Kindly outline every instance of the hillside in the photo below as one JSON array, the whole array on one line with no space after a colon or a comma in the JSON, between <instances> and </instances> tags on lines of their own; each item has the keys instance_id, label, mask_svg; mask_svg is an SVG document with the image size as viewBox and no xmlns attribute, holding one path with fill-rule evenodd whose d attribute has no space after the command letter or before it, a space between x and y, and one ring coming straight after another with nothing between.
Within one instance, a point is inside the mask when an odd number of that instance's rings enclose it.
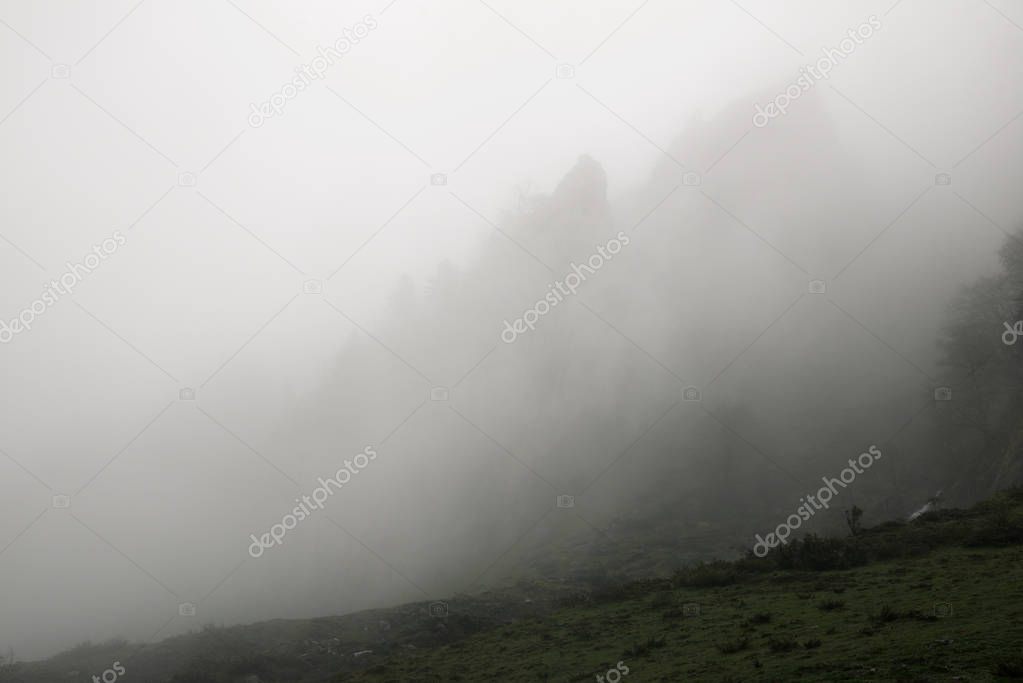
<instances>
[{"instance_id":1,"label":"hillside","mask_svg":"<svg viewBox=\"0 0 1023 683\"><path fill-rule=\"evenodd\" d=\"M1023 492L1015 489L966 511L936 511L911 524L888 523L848 539L807 539L764 558L697 566L677 573L673 579L635 583L591 596L578 606L541 618L509 625L442 648L387 661L350 679L361 681L548 681L619 680L614 668L626 679L640 681L986 681L1023 679Z\"/></svg>"},{"instance_id":2,"label":"hillside","mask_svg":"<svg viewBox=\"0 0 1023 683\"><path fill-rule=\"evenodd\" d=\"M0 675L3 682L88 681L118 659L132 680L213 683L292 681L583 681L587 680L698 681L983 681L1023 679L1023 490L1014 489L969 509L930 512L911 524L887 523L843 539L806 538L759 558L694 565L667 578L598 587L535 581L476 596L457 596L445 602L447 614L420 603L325 619L276 621L229 628L212 628L150 645L110 644L80 647L43 662L6 667Z\"/></svg>"}]
</instances>

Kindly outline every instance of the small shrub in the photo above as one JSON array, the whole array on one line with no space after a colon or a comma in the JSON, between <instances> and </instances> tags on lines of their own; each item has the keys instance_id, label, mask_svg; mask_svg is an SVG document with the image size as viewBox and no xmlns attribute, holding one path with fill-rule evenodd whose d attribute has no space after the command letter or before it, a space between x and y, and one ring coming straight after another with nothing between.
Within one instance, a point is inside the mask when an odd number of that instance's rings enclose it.
<instances>
[{"instance_id":1,"label":"small shrub","mask_svg":"<svg viewBox=\"0 0 1023 683\"><path fill-rule=\"evenodd\" d=\"M899 620L912 620L930 622L939 619L935 614L926 614L918 610L901 611L893 608L885 603L878 612L870 617L873 622L877 625L881 625Z\"/></svg>"},{"instance_id":2,"label":"small shrub","mask_svg":"<svg viewBox=\"0 0 1023 683\"><path fill-rule=\"evenodd\" d=\"M967 537L964 544L969 547L999 547L1011 545L1023 544L1023 524L1020 520L1011 518L1007 512L1002 510L985 520L983 524Z\"/></svg>"},{"instance_id":3,"label":"small shrub","mask_svg":"<svg viewBox=\"0 0 1023 683\"><path fill-rule=\"evenodd\" d=\"M845 519L852 535L857 536L861 534L863 529L862 528L861 519L863 512L863 510L854 505L851 509L845 511Z\"/></svg>"},{"instance_id":4,"label":"small shrub","mask_svg":"<svg viewBox=\"0 0 1023 683\"><path fill-rule=\"evenodd\" d=\"M622 655L624 658L637 657L641 657L653 649L657 649L665 646L667 641L663 638L652 637L643 643L637 643L627 650L623 651Z\"/></svg>"},{"instance_id":5,"label":"small shrub","mask_svg":"<svg viewBox=\"0 0 1023 683\"><path fill-rule=\"evenodd\" d=\"M748 648L750 643L748 637L740 637L738 638L720 643L716 646L719 652L724 655L737 653Z\"/></svg>"},{"instance_id":6,"label":"small shrub","mask_svg":"<svg viewBox=\"0 0 1023 683\"><path fill-rule=\"evenodd\" d=\"M880 624L892 622L898 620L902 615L896 610L885 603L876 614L872 616L872 620L877 623Z\"/></svg>"},{"instance_id":7,"label":"small shrub","mask_svg":"<svg viewBox=\"0 0 1023 683\"><path fill-rule=\"evenodd\" d=\"M845 609L845 603L843 600L829 599L820 601L817 605L818 609L825 611L833 611Z\"/></svg>"},{"instance_id":8,"label":"small shrub","mask_svg":"<svg viewBox=\"0 0 1023 683\"><path fill-rule=\"evenodd\" d=\"M592 602L592 598L588 593L582 592L576 592L563 596L556 599L555 603L558 607L567 608L572 608L586 605Z\"/></svg>"},{"instance_id":9,"label":"small shrub","mask_svg":"<svg viewBox=\"0 0 1023 683\"><path fill-rule=\"evenodd\" d=\"M1023 658L1019 657L1009 659L1004 659L997 662L992 669L992 673L996 676L1006 678L1015 678L1013 679L1023 678Z\"/></svg>"},{"instance_id":10,"label":"small shrub","mask_svg":"<svg viewBox=\"0 0 1023 683\"><path fill-rule=\"evenodd\" d=\"M708 563L701 563L678 570L673 576L672 583L677 587L697 587L702 588L726 586L738 582L740 578L739 571L733 563L722 561L716 561Z\"/></svg>"},{"instance_id":11,"label":"small shrub","mask_svg":"<svg viewBox=\"0 0 1023 683\"><path fill-rule=\"evenodd\" d=\"M672 595L670 591L662 591L654 594L650 600L651 607L656 608L663 608L670 607L673 603Z\"/></svg>"},{"instance_id":12,"label":"small shrub","mask_svg":"<svg viewBox=\"0 0 1023 683\"><path fill-rule=\"evenodd\" d=\"M789 638L775 639L773 638L768 641L768 646L772 653L784 653L789 652L800 646L795 639Z\"/></svg>"},{"instance_id":13,"label":"small shrub","mask_svg":"<svg viewBox=\"0 0 1023 683\"><path fill-rule=\"evenodd\" d=\"M866 553L854 540L820 537L814 534L809 534L803 538L794 540L788 544L777 548L779 568L812 571L820 571L851 568L865 564L868 558Z\"/></svg>"}]
</instances>

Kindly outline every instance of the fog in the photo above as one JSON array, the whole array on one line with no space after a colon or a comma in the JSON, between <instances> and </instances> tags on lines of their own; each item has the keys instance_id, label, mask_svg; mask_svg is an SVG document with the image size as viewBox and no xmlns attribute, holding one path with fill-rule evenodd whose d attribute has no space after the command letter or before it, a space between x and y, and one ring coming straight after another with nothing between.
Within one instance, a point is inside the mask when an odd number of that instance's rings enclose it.
<instances>
[{"instance_id":1,"label":"fog","mask_svg":"<svg viewBox=\"0 0 1023 683\"><path fill-rule=\"evenodd\" d=\"M0 1L0 321L0 537L0 648L34 660L91 639L159 640L203 625L318 616L477 591L527 576L574 577L601 573L592 544L640 544L670 564L737 553L788 516L802 497L874 444L886 455L844 495L874 522L905 516L942 487L962 504L986 493L943 447L935 389L962 379L940 361L949 305L966 286L999 271L998 250L1021 221L1023 10L1007 1L667 2L452 0L433 2L106 1L83 3ZM252 544L367 447L376 455L276 543L252 553ZM863 25L854 48L774 115L755 116ZM66 295L49 289L96 248L103 254ZM578 266L600 260L574 292L537 307ZM346 52L300 89L284 87L310 73L341 38ZM821 532L842 524L840 505L806 527Z\"/></svg>"}]
</instances>

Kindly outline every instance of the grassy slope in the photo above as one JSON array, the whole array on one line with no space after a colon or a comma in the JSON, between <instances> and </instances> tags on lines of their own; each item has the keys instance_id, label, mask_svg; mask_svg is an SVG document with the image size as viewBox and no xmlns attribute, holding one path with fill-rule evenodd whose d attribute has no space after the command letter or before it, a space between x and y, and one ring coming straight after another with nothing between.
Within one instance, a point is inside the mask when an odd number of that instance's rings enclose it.
<instances>
[{"instance_id":1,"label":"grassy slope","mask_svg":"<svg viewBox=\"0 0 1023 683\"><path fill-rule=\"evenodd\" d=\"M131 680L183 683L238 683L249 680L270 681L590 681L622 660L630 670L624 681L984 681L1023 677L1023 492L1018 488L968 510L931 512L912 524L887 523L846 539L803 539L771 552L766 558L713 563L679 571L674 577L607 586L596 592L560 582L525 582L505 590L448 599L449 617L431 617L425 603L314 620L279 620L196 633L146 645L113 644L81 647L43 662L0 669L0 683L86 682L117 658L126 664ZM309 644L340 638L337 651L326 652ZM351 653L365 649L374 653L356 658ZM698 615L686 606L699 605Z\"/></svg>"},{"instance_id":2,"label":"grassy slope","mask_svg":"<svg viewBox=\"0 0 1023 683\"><path fill-rule=\"evenodd\" d=\"M750 581L717 588L677 588L655 584L648 593L623 600L559 611L550 617L506 626L442 648L387 662L352 679L362 681L485 681L589 681L622 659L631 671L624 681L832 681L951 680L988 681L999 662L1010 663L1023 645L1023 546L1000 548L946 548L920 558L879 563L860 568L823 574L795 573L769 574ZM682 604L700 604L700 616L683 616ZM938 603L951 603L951 616L934 616ZM725 655L718 648L743 648ZM821 609L825 601L833 601L832 610ZM888 620L879 618L886 606Z\"/></svg>"},{"instance_id":3,"label":"grassy slope","mask_svg":"<svg viewBox=\"0 0 1023 683\"><path fill-rule=\"evenodd\" d=\"M656 580L632 584L550 615L501 627L430 651L399 655L345 680L374 681L587 681L623 660L631 673L624 679L640 681L910 681L1023 679L1023 490L1016 489L967 510L934 512L909 525L890 523L866 531L855 538L795 543L764 558L712 564L677 573L675 580ZM684 608L699 604L698 616Z\"/></svg>"}]
</instances>

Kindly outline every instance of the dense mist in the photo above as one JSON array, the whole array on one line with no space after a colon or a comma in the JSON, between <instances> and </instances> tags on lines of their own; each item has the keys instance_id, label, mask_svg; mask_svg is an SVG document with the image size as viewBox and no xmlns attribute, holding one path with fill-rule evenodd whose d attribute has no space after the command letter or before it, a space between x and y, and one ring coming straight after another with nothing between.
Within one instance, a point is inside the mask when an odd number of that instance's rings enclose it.
<instances>
[{"instance_id":1,"label":"dense mist","mask_svg":"<svg viewBox=\"0 0 1023 683\"><path fill-rule=\"evenodd\" d=\"M1020 458L1001 435L1018 398L994 386L1018 369L1001 337L1020 303L1014 233L1021 224L1023 11L1009 2L562 2L174 2L0 2L0 618L0 649L20 659L40 659L84 641L153 641L211 625L330 615L480 591L528 578L595 582L663 574L694 560L740 556L870 446L884 454L797 532L838 533L854 504L870 523L904 518L941 490L949 504L970 504L1020 477Z\"/></svg>"}]
</instances>

